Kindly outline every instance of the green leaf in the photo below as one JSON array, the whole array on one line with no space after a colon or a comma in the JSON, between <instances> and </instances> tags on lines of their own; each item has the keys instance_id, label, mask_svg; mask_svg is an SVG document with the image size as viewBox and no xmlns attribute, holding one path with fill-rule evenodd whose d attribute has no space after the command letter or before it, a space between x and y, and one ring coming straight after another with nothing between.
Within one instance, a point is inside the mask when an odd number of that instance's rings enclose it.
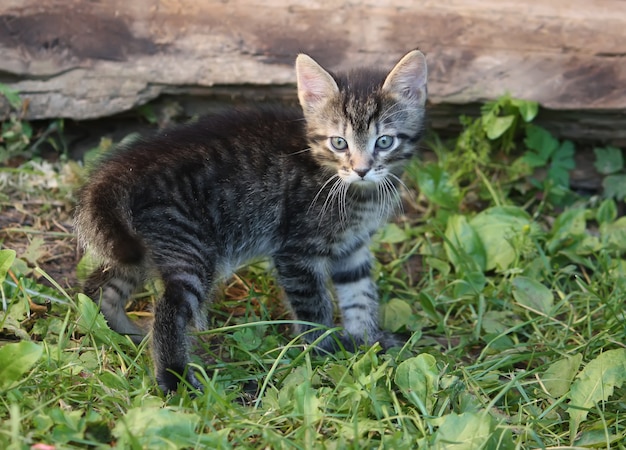
<instances>
[{"instance_id":1,"label":"green leaf","mask_svg":"<svg viewBox=\"0 0 626 450\"><path fill-rule=\"evenodd\" d=\"M16 343L10 343L0 347L0 387L5 388L9 387L23 376L39 359L43 352L43 348L39 344L29 341L23 341Z\"/></svg>"},{"instance_id":2,"label":"green leaf","mask_svg":"<svg viewBox=\"0 0 626 450\"><path fill-rule=\"evenodd\" d=\"M378 236L377 241L382 243L393 244L404 242L408 239L407 233L396 224L394 223L389 223L380 231Z\"/></svg>"},{"instance_id":3,"label":"green leaf","mask_svg":"<svg viewBox=\"0 0 626 450\"><path fill-rule=\"evenodd\" d=\"M428 354L421 354L415 357L406 360L399 364L396 370L394 381L404 396L419 408L421 409L423 414L431 414L436 398L435 394L439 387L439 371L436 366L436 359L432 356Z\"/></svg>"},{"instance_id":4,"label":"green leaf","mask_svg":"<svg viewBox=\"0 0 626 450\"><path fill-rule=\"evenodd\" d=\"M490 446L489 443L494 433L494 425L493 420L490 415L484 412L467 412L460 414L452 413L445 416L435 434L433 449L440 450L472 450L490 448L496 448Z\"/></svg>"},{"instance_id":5,"label":"green leaf","mask_svg":"<svg viewBox=\"0 0 626 450\"><path fill-rule=\"evenodd\" d=\"M578 241L585 236L586 222L586 210L582 208L573 208L563 212L555 221L552 228L551 236L547 243L547 249L550 254L554 254L558 250L571 244Z\"/></svg>"},{"instance_id":6,"label":"green leaf","mask_svg":"<svg viewBox=\"0 0 626 450\"><path fill-rule=\"evenodd\" d=\"M539 156L545 161L549 159L559 146L558 140L552 136L552 134L543 128L535 125L530 125L526 130L526 137L524 140L525 145L530 149L536 151Z\"/></svg>"},{"instance_id":7,"label":"green leaf","mask_svg":"<svg viewBox=\"0 0 626 450\"><path fill-rule=\"evenodd\" d=\"M520 160L533 168L542 167L546 166L548 163L548 159L544 158L537 153L530 151L526 151Z\"/></svg>"},{"instance_id":8,"label":"green leaf","mask_svg":"<svg viewBox=\"0 0 626 450\"><path fill-rule=\"evenodd\" d=\"M604 196L608 198L614 198L620 201L626 199L626 175L622 174L616 175L609 175L604 178L602 183L604 191Z\"/></svg>"},{"instance_id":9,"label":"green leaf","mask_svg":"<svg viewBox=\"0 0 626 450\"><path fill-rule=\"evenodd\" d=\"M497 206L485 210L474 217L470 222L471 227L475 230L483 245L486 256L485 270L504 270L510 267L515 260L517 253L513 242L517 242L533 231L533 225L529 215L521 208L510 206Z\"/></svg>"},{"instance_id":10,"label":"green leaf","mask_svg":"<svg viewBox=\"0 0 626 450\"><path fill-rule=\"evenodd\" d=\"M451 209L457 209L460 198L458 188L452 182L447 172L436 164L432 163L426 165L417 171L417 181L420 191L432 202L438 205Z\"/></svg>"},{"instance_id":11,"label":"green leaf","mask_svg":"<svg viewBox=\"0 0 626 450\"><path fill-rule=\"evenodd\" d=\"M552 398L558 398L564 395L569 391L572 381L577 373L583 358L581 354L576 354L559 360L551 364L545 372L540 377L543 385Z\"/></svg>"},{"instance_id":12,"label":"green leaf","mask_svg":"<svg viewBox=\"0 0 626 450\"><path fill-rule=\"evenodd\" d=\"M445 233L446 240L444 246L447 255L450 261L459 273L479 271L485 271L486 257L485 249L481 240L475 229L468 223L466 217L461 215L453 215L449 217Z\"/></svg>"},{"instance_id":13,"label":"green leaf","mask_svg":"<svg viewBox=\"0 0 626 450\"><path fill-rule=\"evenodd\" d=\"M557 149L552 155L553 164L565 169L571 170L575 168L575 163L574 159L575 149L574 144L568 140L564 140L561 144Z\"/></svg>"},{"instance_id":14,"label":"green leaf","mask_svg":"<svg viewBox=\"0 0 626 450\"><path fill-rule=\"evenodd\" d=\"M538 114L539 106L537 102L533 101L518 99L511 99L511 104L517 108L522 119L526 122L531 122L536 116Z\"/></svg>"},{"instance_id":15,"label":"green leaf","mask_svg":"<svg viewBox=\"0 0 626 450\"><path fill-rule=\"evenodd\" d=\"M486 334L493 334L497 335L502 333L511 326L511 320L510 313L505 311L498 311L493 310L485 312L483 316L482 323L482 327Z\"/></svg>"},{"instance_id":16,"label":"green leaf","mask_svg":"<svg viewBox=\"0 0 626 450\"><path fill-rule=\"evenodd\" d=\"M617 205L613 199L604 199L600 205L596 213L596 221L600 224L606 224L615 221L617 217Z\"/></svg>"},{"instance_id":17,"label":"green leaf","mask_svg":"<svg viewBox=\"0 0 626 450\"><path fill-rule=\"evenodd\" d=\"M190 413L152 406L153 407L139 407L130 409L122 419L118 421L112 432L119 441L115 444L120 448L192 448L197 446L199 437L196 433L196 427L200 420L199 416Z\"/></svg>"},{"instance_id":18,"label":"green leaf","mask_svg":"<svg viewBox=\"0 0 626 450\"><path fill-rule=\"evenodd\" d=\"M462 279L456 280L454 283L454 296L458 298L467 295L473 296L482 292L486 285L486 277L482 271L468 271L462 274Z\"/></svg>"},{"instance_id":19,"label":"green leaf","mask_svg":"<svg viewBox=\"0 0 626 450\"><path fill-rule=\"evenodd\" d=\"M615 388L620 388L626 380L626 349L619 349L606 351L588 363L584 369L577 376L571 387L568 406L568 411L570 415L570 442L574 443L580 424L587 418L588 410L595 407L598 402L605 401L612 395Z\"/></svg>"},{"instance_id":20,"label":"green leaf","mask_svg":"<svg viewBox=\"0 0 626 450\"><path fill-rule=\"evenodd\" d=\"M233 340L238 343L240 347L248 351L256 350L262 343L262 339L252 328L248 327L239 330L233 333Z\"/></svg>"},{"instance_id":21,"label":"green leaf","mask_svg":"<svg viewBox=\"0 0 626 450\"><path fill-rule=\"evenodd\" d=\"M127 343L127 338L110 329L97 304L84 294L79 293L77 299L79 315L77 321L78 328L81 333L92 336L97 342L101 342L110 345L114 344Z\"/></svg>"},{"instance_id":22,"label":"green leaf","mask_svg":"<svg viewBox=\"0 0 626 450\"><path fill-rule=\"evenodd\" d=\"M15 250L9 249L0 250L0 284L2 284L6 278L6 276L14 261L16 256Z\"/></svg>"},{"instance_id":23,"label":"green leaf","mask_svg":"<svg viewBox=\"0 0 626 450\"><path fill-rule=\"evenodd\" d=\"M545 314L549 313L553 306L554 298L552 292L546 287L537 281L527 277L519 276L512 281L513 288L512 293L516 301L522 305Z\"/></svg>"},{"instance_id":24,"label":"green leaf","mask_svg":"<svg viewBox=\"0 0 626 450\"><path fill-rule=\"evenodd\" d=\"M574 443L575 448L621 448L617 445L626 441L626 432L623 432L618 435L608 433L608 430L604 429L590 429L578 434Z\"/></svg>"},{"instance_id":25,"label":"green leaf","mask_svg":"<svg viewBox=\"0 0 626 450\"><path fill-rule=\"evenodd\" d=\"M413 312L410 305L404 300L393 298L388 302L381 304L381 324L383 329L395 332L408 325L411 323Z\"/></svg>"},{"instance_id":26,"label":"green leaf","mask_svg":"<svg viewBox=\"0 0 626 450\"><path fill-rule=\"evenodd\" d=\"M611 223L602 223L600 226L600 233L601 239L605 246L615 249L622 250L626 250L626 217L622 217Z\"/></svg>"},{"instance_id":27,"label":"green leaf","mask_svg":"<svg viewBox=\"0 0 626 450\"><path fill-rule=\"evenodd\" d=\"M320 409L320 401L316 394L316 390L311 386L311 382L308 380L302 383L294 389L295 411L303 417L304 425L309 426L322 419L323 415Z\"/></svg>"},{"instance_id":28,"label":"green leaf","mask_svg":"<svg viewBox=\"0 0 626 450\"><path fill-rule=\"evenodd\" d=\"M513 123L515 119L515 115L509 115L500 117L492 116L486 116L483 120L483 129L487 135L488 139L494 140L500 137L510 128Z\"/></svg>"},{"instance_id":29,"label":"green leaf","mask_svg":"<svg viewBox=\"0 0 626 450\"><path fill-rule=\"evenodd\" d=\"M4 96L12 107L15 109L19 109L22 105L22 101L19 95L18 91L17 91L2 83L0 83L0 94Z\"/></svg>"},{"instance_id":30,"label":"green leaf","mask_svg":"<svg viewBox=\"0 0 626 450\"><path fill-rule=\"evenodd\" d=\"M594 148L594 152L596 156L596 161L594 162L594 166L598 172L604 175L608 175L616 173L624 169L624 162L622 150L615 147L607 147L605 148Z\"/></svg>"},{"instance_id":31,"label":"green leaf","mask_svg":"<svg viewBox=\"0 0 626 450\"><path fill-rule=\"evenodd\" d=\"M569 170L557 165L551 164L547 172L547 178L551 180L555 186L559 186L565 188L569 188L569 183L570 179L569 174Z\"/></svg>"}]
</instances>

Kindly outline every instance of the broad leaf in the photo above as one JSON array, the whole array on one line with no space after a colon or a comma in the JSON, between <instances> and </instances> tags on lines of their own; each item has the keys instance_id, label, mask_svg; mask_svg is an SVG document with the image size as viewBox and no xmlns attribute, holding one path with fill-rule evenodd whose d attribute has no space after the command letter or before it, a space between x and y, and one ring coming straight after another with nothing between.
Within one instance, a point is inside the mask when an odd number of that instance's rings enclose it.
<instances>
[{"instance_id":1,"label":"broad leaf","mask_svg":"<svg viewBox=\"0 0 626 450\"><path fill-rule=\"evenodd\" d=\"M112 433L118 440L116 444L119 448L192 448L198 444L198 436L195 431L200 419L198 415L157 407L138 407L129 410L126 414L115 426Z\"/></svg>"},{"instance_id":2,"label":"broad leaf","mask_svg":"<svg viewBox=\"0 0 626 450\"><path fill-rule=\"evenodd\" d=\"M598 172L604 175L608 175L616 173L620 171L624 168L624 162L622 150L615 147L608 147L604 148L594 148L594 152L596 156L596 161L594 162L594 166Z\"/></svg>"},{"instance_id":3,"label":"broad leaf","mask_svg":"<svg viewBox=\"0 0 626 450\"><path fill-rule=\"evenodd\" d=\"M476 215L470 222L471 227L475 230L483 244L486 256L485 270L506 270L514 261L517 254L512 242L518 242L531 232L533 227L530 217L525 211L520 208L508 206L490 208Z\"/></svg>"},{"instance_id":4,"label":"broad leaf","mask_svg":"<svg viewBox=\"0 0 626 450\"><path fill-rule=\"evenodd\" d=\"M582 208L576 208L564 211L555 221L553 225L551 236L547 243L548 253L553 254L558 250L580 240L585 235L586 223L586 210Z\"/></svg>"},{"instance_id":5,"label":"broad leaf","mask_svg":"<svg viewBox=\"0 0 626 450\"><path fill-rule=\"evenodd\" d=\"M555 151L552 155L553 164L563 168L571 170L575 168L575 162L573 158L575 153L575 149L574 145L571 141L565 140L561 144Z\"/></svg>"},{"instance_id":6,"label":"broad leaf","mask_svg":"<svg viewBox=\"0 0 626 450\"><path fill-rule=\"evenodd\" d=\"M475 229L468 223L465 216L458 215L454 215L449 217L445 233L446 240L444 247L447 255L450 261L459 273L479 271L484 271L486 264L486 252L483 243Z\"/></svg>"},{"instance_id":7,"label":"broad leaf","mask_svg":"<svg viewBox=\"0 0 626 450\"><path fill-rule=\"evenodd\" d=\"M602 223L600 226L600 234L602 243L612 249L626 250L626 217L622 217L611 223Z\"/></svg>"},{"instance_id":8,"label":"broad leaf","mask_svg":"<svg viewBox=\"0 0 626 450\"><path fill-rule=\"evenodd\" d=\"M84 294L79 293L77 299L79 315L77 321L78 329L84 334L93 336L98 341L110 345L117 343L128 343L127 338L110 329L97 304Z\"/></svg>"},{"instance_id":9,"label":"broad leaf","mask_svg":"<svg viewBox=\"0 0 626 450\"><path fill-rule=\"evenodd\" d=\"M488 119L485 117L483 121L483 129L487 135L488 139L494 140L500 137L510 128L513 123L515 119L515 115L509 115L501 117L491 116L486 116L490 118Z\"/></svg>"},{"instance_id":10,"label":"broad leaf","mask_svg":"<svg viewBox=\"0 0 626 450\"><path fill-rule=\"evenodd\" d=\"M0 250L0 284L4 282L9 269L10 269L16 256L15 250L9 249Z\"/></svg>"},{"instance_id":11,"label":"broad leaf","mask_svg":"<svg viewBox=\"0 0 626 450\"><path fill-rule=\"evenodd\" d=\"M513 288L512 292L516 301L522 305L545 314L549 313L553 306L554 299L551 291L546 287L537 281L533 279L522 276L518 276L512 281Z\"/></svg>"},{"instance_id":12,"label":"broad leaf","mask_svg":"<svg viewBox=\"0 0 626 450\"><path fill-rule=\"evenodd\" d=\"M613 199L605 199L600 205L596 213L596 219L599 224L607 224L616 220L618 212L617 211L617 205Z\"/></svg>"},{"instance_id":13,"label":"broad leaf","mask_svg":"<svg viewBox=\"0 0 626 450\"><path fill-rule=\"evenodd\" d=\"M416 357L411 358L400 363L396 370L394 381L405 397L419 408L424 409L422 413L427 414L431 414L436 398L435 394L439 388L439 372L436 366L436 361L434 357L428 354L421 354Z\"/></svg>"},{"instance_id":14,"label":"broad leaf","mask_svg":"<svg viewBox=\"0 0 626 450\"><path fill-rule=\"evenodd\" d=\"M0 387L4 388L9 387L18 380L38 361L42 354L43 350L41 346L31 341L23 341L16 343L10 343L0 347Z\"/></svg>"},{"instance_id":15,"label":"broad leaf","mask_svg":"<svg viewBox=\"0 0 626 450\"><path fill-rule=\"evenodd\" d=\"M442 168L436 164L428 164L417 171L417 180L420 191L432 202L436 204L447 208L454 209L458 207L460 197L458 189L452 182L447 172Z\"/></svg>"},{"instance_id":16,"label":"broad leaf","mask_svg":"<svg viewBox=\"0 0 626 450\"><path fill-rule=\"evenodd\" d=\"M535 125L529 125L526 131L526 137L524 140L525 145L530 149L535 151L544 161L547 161L557 149L559 146L558 140L549 132L543 128Z\"/></svg>"},{"instance_id":17,"label":"broad leaf","mask_svg":"<svg viewBox=\"0 0 626 450\"><path fill-rule=\"evenodd\" d=\"M522 162L526 163L528 165L532 168L542 167L547 166L548 160L543 158L535 152L529 151L524 153L524 155L520 158Z\"/></svg>"},{"instance_id":18,"label":"broad leaf","mask_svg":"<svg viewBox=\"0 0 626 450\"><path fill-rule=\"evenodd\" d=\"M410 324L413 314L411 307L405 300L394 298L388 302L381 304L381 322L382 328L395 332Z\"/></svg>"},{"instance_id":19,"label":"broad leaf","mask_svg":"<svg viewBox=\"0 0 626 450\"><path fill-rule=\"evenodd\" d=\"M243 349L247 351L251 351L256 349L262 344L262 340L258 333L250 327L246 327L237 331L233 335L233 340Z\"/></svg>"},{"instance_id":20,"label":"broad leaf","mask_svg":"<svg viewBox=\"0 0 626 450\"><path fill-rule=\"evenodd\" d=\"M395 223L390 223L382 228L377 237L377 241L382 243L393 244L404 242L408 239L407 233L403 230Z\"/></svg>"},{"instance_id":21,"label":"broad leaf","mask_svg":"<svg viewBox=\"0 0 626 450\"><path fill-rule=\"evenodd\" d=\"M19 92L0 82L0 95L4 96L7 100L13 109L18 109L22 106L22 101L20 97Z\"/></svg>"},{"instance_id":22,"label":"broad leaf","mask_svg":"<svg viewBox=\"0 0 626 450\"><path fill-rule=\"evenodd\" d=\"M540 377L543 385L552 398L558 398L564 395L569 391L572 381L577 373L583 358L581 354L576 354L559 360L551 364L545 372Z\"/></svg>"},{"instance_id":23,"label":"broad leaf","mask_svg":"<svg viewBox=\"0 0 626 450\"><path fill-rule=\"evenodd\" d=\"M458 298L467 295L475 295L482 292L486 285L486 277L482 271L468 271L462 274L462 278L454 282L454 296Z\"/></svg>"},{"instance_id":24,"label":"broad leaf","mask_svg":"<svg viewBox=\"0 0 626 450\"><path fill-rule=\"evenodd\" d=\"M531 122L536 116L538 112L539 107L537 102L533 101L518 99L511 99L511 104L516 107L517 107L520 115L525 122Z\"/></svg>"},{"instance_id":25,"label":"broad leaf","mask_svg":"<svg viewBox=\"0 0 626 450\"><path fill-rule=\"evenodd\" d=\"M608 198L614 198L620 201L626 199L626 175L622 174L615 175L609 175L604 178L602 183L604 191L604 195Z\"/></svg>"},{"instance_id":26,"label":"broad leaf","mask_svg":"<svg viewBox=\"0 0 626 450\"><path fill-rule=\"evenodd\" d=\"M466 412L461 414L452 413L443 417L440 425L435 434L432 448L438 450L461 450L494 449L502 450L514 448L512 441L510 432L503 429L496 429L493 418L486 412Z\"/></svg>"},{"instance_id":27,"label":"broad leaf","mask_svg":"<svg viewBox=\"0 0 626 450\"><path fill-rule=\"evenodd\" d=\"M620 388L626 380L626 349L619 349L606 351L588 363L576 378L572 385L569 397L568 410L570 417L570 440L573 445L580 424L586 419L589 410L595 406L598 402L605 401L612 395L615 388Z\"/></svg>"}]
</instances>

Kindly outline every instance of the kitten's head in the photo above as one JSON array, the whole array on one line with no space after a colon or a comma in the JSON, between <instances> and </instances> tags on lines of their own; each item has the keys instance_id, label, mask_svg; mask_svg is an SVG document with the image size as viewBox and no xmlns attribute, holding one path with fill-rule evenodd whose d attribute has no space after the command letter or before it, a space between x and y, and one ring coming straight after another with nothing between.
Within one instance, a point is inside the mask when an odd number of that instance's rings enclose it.
<instances>
[{"instance_id":1,"label":"kitten's head","mask_svg":"<svg viewBox=\"0 0 626 450\"><path fill-rule=\"evenodd\" d=\"M406 161L414 155L424 126L425 104L427 93L427 69L425 57L421 52L414 50L405 55L387 75L366 69L355 70L344 75L333 76L307 55L301 54L296 61L296 68L299 100L304 112L311 149L321 163L335 171L345 183L366 186L382 183L389 174L399 176Z\"/></svg>"}]
</instances>

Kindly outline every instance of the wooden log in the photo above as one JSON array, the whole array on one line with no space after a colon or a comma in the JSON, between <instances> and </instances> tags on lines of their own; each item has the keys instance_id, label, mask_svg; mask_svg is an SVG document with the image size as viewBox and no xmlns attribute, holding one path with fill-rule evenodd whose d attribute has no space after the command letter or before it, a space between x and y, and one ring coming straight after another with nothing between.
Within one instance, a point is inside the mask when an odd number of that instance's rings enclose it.
<instances>
[{"instance_id":1,"label":"wooden log","mask_svg":"<svg viewBox=\"0 0 626 450\"><path fill-rule=\"evenodd\" d=\"M269 96L283 85L292 88L295 79L292 64L297 52L306 52L328 67L339 70L357 65L391 66L407 50L418 47L426 53L430 68L429 85L430 101L436 105L481 102L508 93L516 97L534 100L554 111L597 112L588 135L596 138L623 139L626 102L626 2L619 0L547 0L527 3L516 0L390 0L386 2L321 0L229 0L124 0L90 1L68 0L4 0L0 5L0 81L21 92L29 101L28 119L67 117L77 119L104 117L134 108L167 93L189 94L196 90L229 89L233 91L251 85Z\"/></svg>"}]
</instances>

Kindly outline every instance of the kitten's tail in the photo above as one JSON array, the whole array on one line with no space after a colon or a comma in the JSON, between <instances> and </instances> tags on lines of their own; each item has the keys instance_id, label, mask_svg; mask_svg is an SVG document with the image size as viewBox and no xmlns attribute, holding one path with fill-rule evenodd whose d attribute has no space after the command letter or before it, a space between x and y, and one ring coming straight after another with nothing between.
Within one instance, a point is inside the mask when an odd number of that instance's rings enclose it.
<instances>
[{"instance_id":1,"label":"kitten's tail","mask_svg":"<svg viewBox=\"0 0 626 450\"><path fill-rule=\"evenodd\" d=\"M131 265L140 264L144 258L146 249L141 239L132 228L128 192L122 186L112 187L108 183L94 182L86 185L80 192L74 223L79 242L84 247L94 252L96 256L108 262Z\"/></svg>"}]
</instances>

